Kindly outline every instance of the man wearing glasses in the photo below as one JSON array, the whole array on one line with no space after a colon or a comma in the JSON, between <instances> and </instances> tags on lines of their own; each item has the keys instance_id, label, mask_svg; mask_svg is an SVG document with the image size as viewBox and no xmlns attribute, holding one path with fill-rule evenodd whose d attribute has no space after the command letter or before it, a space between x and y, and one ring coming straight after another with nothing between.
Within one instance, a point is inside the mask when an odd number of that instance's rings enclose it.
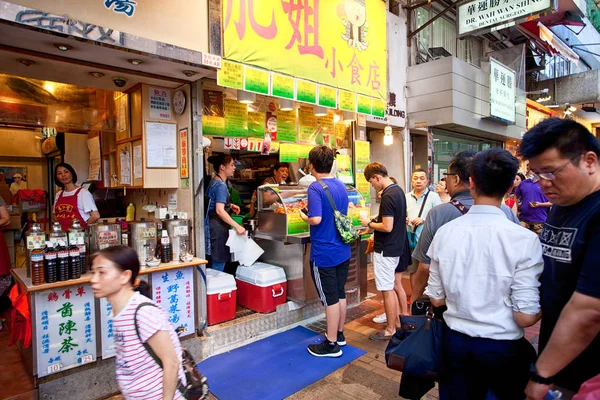
<instances>
[{"instance_id":1,"label":"man wearing glasses","mask_svg":"<svg viewBox=\"0 0 600 400\"><path fill-rule=\"evenodd\" d=\"M538 182L540 177L532 173L528 168L527 179L521 183L515 192L515 195L520 198L521 204L521 211L519 217L521 226L526 228L539 235L542 232L543 226L547 218L549 209L552 205L544 194Z\"/></svg>"},{"instance_id":2,"label":"man wearing glasses","mask_svg":"<svg viewBox=\"0 0 600 400\"><path fill-rule=\"evenodd\" d=\"M540 357L531 369L531 379L526 390L527 400L541 400L553 384L576 392L582 383L600 373L600 269L600 145L597 139L583 126L572 120L552 118L538 124L525 135L519 149L520 156L530 161L530 169L539 179L538 183L546 196L553 204L540 237L544 261L544 268L541 278L541 297L542 319L539 340Z\"/></svg>"}]
</instances>

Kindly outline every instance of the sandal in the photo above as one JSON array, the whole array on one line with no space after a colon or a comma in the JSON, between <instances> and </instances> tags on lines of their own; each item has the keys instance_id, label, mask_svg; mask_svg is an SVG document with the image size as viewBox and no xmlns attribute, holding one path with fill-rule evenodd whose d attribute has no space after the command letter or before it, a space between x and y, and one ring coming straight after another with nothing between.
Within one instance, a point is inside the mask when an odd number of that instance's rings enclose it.
<instances>
[{"instance_id":1,"label":"sandal","mask_svg":"<svg viewBox=\"0 0 600 400\"><path fill-rule=\"evenodd\" d=\"M369 335L369 339L375 341L387 341L391 339L392 337L392 335L387 335L386 336L385 331L381 330Z\"/></svg>"}]
</instances>

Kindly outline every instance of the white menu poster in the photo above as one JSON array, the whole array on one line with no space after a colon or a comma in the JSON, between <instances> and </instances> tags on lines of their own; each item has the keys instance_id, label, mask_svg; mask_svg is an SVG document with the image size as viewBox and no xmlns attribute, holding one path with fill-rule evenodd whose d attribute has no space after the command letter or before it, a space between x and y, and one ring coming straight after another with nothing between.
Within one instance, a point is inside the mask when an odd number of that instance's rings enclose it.
<instances>
[{"instance_id":1,"label":"white menu poster","mask_svg":"<svg viewBox=\"0 0 600 400\"><path fill-rule=\"evenodd\" d=\"M112 308L110 302L105 298L101 298L99 310L100 314L101 336L101 355L103 359L112 357L116 355L116 346L114 340L114 336L112 320L113 316Z\"/></svg>"},{"instance_id":2,"label":"white menu poster","mask_svg":"<svg viewBox=\"0 0 600 400\"><path fill-rule=\"evenodd\" d=\"M148 168L177 168L177 133L176 124L166 123L147 122L146 123L146 164Z\"/></svg>"},{"instance_id":3,"label":"white menu poster","mask_svg":"<svg viewBox=\"0 0 600 400\"><path fill-rule=\"evenodd\" d=\"M171 111L171 91L167 89L149 87L150 111L150 118L154 119L158 119L171 120L172 116Z\"/></svg>"},{"instance_id":4,"label":"white menu poster","mask_svg":"<svg viewBox=\"0 0 600 400\"><path fill-rule=\"evenodd\" d=\"M37 323L36 339L37 375L41 377L76 367L88 363L96 361L96 341L95 308L94 296L89 284L78 285L42 291L35 293L35 319Z\"/></svg>"},{"instance_id":5,"label":"white menu poster","mask_svg":"<svg viewBox=\"0 0 600 400\"><path fill-rule=\"evenodd\" d=\"M190 334L195 331L194 299L193 276L193 267L184 268L152 273L152 283L153 299L162 309L168 313L170 321L175 329L182 325L184 329L183 335Z\"/></svg>"}]
</instances>

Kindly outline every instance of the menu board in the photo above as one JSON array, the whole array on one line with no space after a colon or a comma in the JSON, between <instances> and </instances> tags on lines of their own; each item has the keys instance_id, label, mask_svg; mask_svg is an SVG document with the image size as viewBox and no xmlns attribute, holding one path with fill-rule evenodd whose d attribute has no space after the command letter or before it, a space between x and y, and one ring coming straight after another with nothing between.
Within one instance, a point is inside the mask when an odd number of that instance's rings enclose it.
<instances>
[{"instance_id":1,"label":"menu board","mask_svg":"<svg viewBox=\"0 0 600 400\"><path fill-rule=\"evenodd\" d=\"M317 139L318 144L323 144L331 147L331 137L334 137L335 133L334 124L334 112L331 110L329 110L327 115L325 116L316 117L317 121L317 128L319 133Z\"/></svg>"},{"instance_id":2,"label":"menu board","mask_svg":"<svg viewBox=\"0 0 600 400\"><path fill-rule=\"evenodd\" d=\"M146 121L146 164L148 168L177 168L177 154L178 150L177 141L177 133L176 124L168 123L158 123Z\"/></svg>"},{"instance_id":3,"label":"menu board","mask_svg":"<svg viewBox=\"0 0 600 400\"><path fill-rule=\"evenodd\" d=\"M248 137L264 138L265 126L265 114L260 112L248 112Z\"/></svg>"},{"instance_id":4,"label":"menu board","mask_svg":"<svg viewBox=\"0 0 600 400\"><path fill-rule=\"evenodd\" d=\"M355 141L355 153L356 177L355 181L357 191L364 197L366 204L370 204L370 184L364 177L364 170L370 162L370 143L366 141Z\"/></svg>"},{"instance_id":5,"label":"menu board","mask_svg":"<svg viewBox=\"0 0 600 400\"><path fill-rule=\"evenodd\" d=\"M195 332L194 295L193 278L193 267L177 269L166 271L156 272L152 274L153 299L169 316L169 320L175 329L182 325L184 329L183 334L190 334Z\"/></svg>"},{"instance_id":6,"label":"menu board","mask_svg":"<svg viewBox=\"0 0 600 400\"><path fill-rule=\"evenodd\" d=\"M307 159L309 153L315 145L308 145L285 143L281 143L280 148L280 162L298 162L299 159Z\"/></svg>"},{"instance_id":7,"label":"menu board","mask_svg":"<svg viewBox=\"0 0 600 400\"><path fill-rule=\"evenodd\" d=\"M351 155L339 154L336 158L337 162L337 166L336 177L346 184L354 185L354 179L352 171Z\"/></svg>"},{"instance_id":8,"label":"menu board","mask_svg":"<svg viewBox=\"0 0 600 400\"><path fill-rule=\"evenodd\" d=\"M101 298L99 302L100 304L99 310L100 314L101 338L101 355L103 359L112 357L116 355L116 346L114 340L113 324L112 323L113 313L111 303L105 298Z\"/></svg>"},{"instance_id":9,"label":"menu board","mask_svg":"<svg viewBox=\"0 0 600 400\"><path fill-rule=\"evenodd\" d=\"M296 110L290 111L277 111L277 140L284 142L296 142Z\"/></svg>"},{"instance_id":10,"label":"menu board","mask_svg":"<svg viewBox=\"0 0 600 400\"><path fill-rule=\"evenodd\" d=\"M299 117L298 140L299 143L316 143L317 131L317 118L314 114L313 106L300 106L299 111Z\"/></svg>"},{"instance_id":11,"label":"menu board","mask_svg":"<svg viewBox=\"0 0 600 400\"><path fill-rule=\"evenodd\" d=\"M247 105L232 99L224 99L225 125L225 132L224 136L233 137L248 137L248 116Z\"/></svg>"},{"instance_id":12,"label":"menu board","mask_svg":"<svg viewBox=\"0 0 600 400\"><path fill-rule=\"evenodd\" d=\"M37 376L41 377L76 367L88 363L96 361L96 341L95 306L94 297L90 285L83 284L74 286L35 292L35 313L34 317L37 322L37 331L35 335L37 363Z\"/></svg>"}]
</instances>

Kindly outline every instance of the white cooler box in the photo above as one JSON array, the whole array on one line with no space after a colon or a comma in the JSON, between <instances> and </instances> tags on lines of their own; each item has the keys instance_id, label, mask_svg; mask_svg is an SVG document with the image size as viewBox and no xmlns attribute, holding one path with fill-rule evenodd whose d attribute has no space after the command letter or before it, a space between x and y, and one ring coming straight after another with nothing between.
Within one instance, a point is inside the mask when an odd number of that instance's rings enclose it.
<instances>
[{"instance_id":1,"label":"white cooler box","mask_svg":"<svg viewBox=\"0 0 600 400\"><path fill-rule=\"evenodd\" d=\"M236 285L236 281L232 275L209 268L206 269L207 285L207 325L213 325L234 319L236 314L236 296L237 290Z\"/></svg>"},{"instance_id":2,"label":"white cooler box","mask_svg":"<svg viewBox=\"0 0 600 400\"><path fill-rule=\"evenodd\" d=\"M286 303L287 291L287 281L285 271L280 267L264 263L258 262L250 266L239 266L236 273L237 292L237 300L239 305L261 313L266 313L275 312L277 305Z\"/></svg>"}]
</instances>

